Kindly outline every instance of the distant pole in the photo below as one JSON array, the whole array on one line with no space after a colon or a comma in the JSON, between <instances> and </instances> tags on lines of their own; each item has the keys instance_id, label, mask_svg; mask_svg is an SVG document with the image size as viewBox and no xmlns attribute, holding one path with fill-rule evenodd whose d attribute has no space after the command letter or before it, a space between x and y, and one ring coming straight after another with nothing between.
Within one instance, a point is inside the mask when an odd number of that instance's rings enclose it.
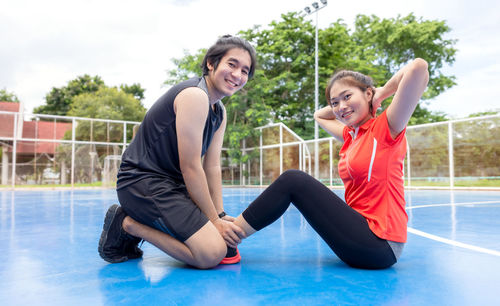
<instances>
[{"instance_id":1,"label":"distant pole","mask_svg":"<svg viewBox=\"0 0 500 306\"><path fill-rule=\"evenodd\" d=\"M314 107L314 111L318 110L319 106L319 79L318 56L319 52L318 51L318 11L323 8L327 6L327 0L321 0L321 7L318 2L314 2L310 5L314 8L312 10L309 6L304 9L305 13L308 15L315 13L316 20L315 29L315 80ZM319 137L318 124L315 120L314 123L314 149L315 155L314 168L314 174L315 178L319 179L319 146L318 141Z\"/></svg>"}]
</instances>

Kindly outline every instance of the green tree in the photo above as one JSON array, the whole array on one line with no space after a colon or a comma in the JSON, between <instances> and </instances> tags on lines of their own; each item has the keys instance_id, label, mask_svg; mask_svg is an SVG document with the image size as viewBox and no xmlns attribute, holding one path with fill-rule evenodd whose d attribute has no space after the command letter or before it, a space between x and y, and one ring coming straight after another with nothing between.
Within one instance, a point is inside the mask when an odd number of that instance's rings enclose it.
<instances>
[{"instance_id":1,"label":"green tree","mask_svg":"<svg viewBox=\"0 0 500 306\"><path fill-rule=\"evenodd\" d=\"M275 120L282 122L295 131L299 131L299 135L303 135L313 114L314 103L309 103L314 101L314 26L309 22L304 22L303 18L292 14L282 15L283 20L279 22L273 21L268 28L255 27L249 30L240 32L241 36L253 44L256 48L260 66L260 78L256 78L254 83L247 85L247 91L252 93L256 89L260 91L259 101L255 101L252 105L263 103L269 107Z\"/></svg>"},{"instance_id":2,"label":"green tree","mask_svg":"<svg viewBox=\"0 0 500 306\"><path fill-rule=\"evenodd\" d=\"M143 120L146 110L139 100L135 99L132 95L119 90L115 88L109 88L103 87L93 93L84 93L76 96L68 115L78 117L120 120L135 121L139 122ZM97 141L107 141L120 142L123 138L123 128L121 124L111 126L111 132L106 122L96 122L82 121L77 125L76 134L77 139L81 139ZM131 130L127 135L132 135Z\"/></svg>"},{"instance_id":3,"label":"green tree","mask_svg":"<svg viewBox=\"0 0 500 306\"><path fill-rule=\"evenodd\" d=\"M0 101L5 102L14 102L19 103L19 99L18 98L14 93L10 92L8 92L5 88L0 90Z\"/></svg>"},{"instance_id":4,"label":"green tree","mask_svg":"<svg viewBox=\"0 0 500 306\"><path fill-rule=\"evenodd\" d=\"M123 124L119 123L83 120L76 120L75 139L80 141L109 142L118 144L113 145L96 145L92 144L78 145L75 152L77 157L75 161L75 180L78 182L93 182L91 178L99 178L100 172L99 167L104 164L105 157L109 155L117 155L122 150L119 146L123 141ZM132 95L116 88L101 87L95 92L83 93L74 97L71 109L68 111L68 115L77 117L134 121L139 122L143 120L146 110L139 100ZM71 146L65 146L63 145L58 147L58 151L56 155L57 164L71 164ZM133 126L129 124L127 127L127 141L131 141ZM72 139L72 131L68 131L63 139ZM95 167L88 166L93 164Z\"/></svg>"},{"instance_id":5,"label":"green tree","mask_svg":"<svg viewBox=\"0 0 500 306\"><path fill-rule=\"evenodd\" d=\"M409 123L411 125L448 120L445 113L439 112L433 112L426 109L427 100L434 98L441 93L455 85L455 76L444 76L440 70L444 64L453 64L457 50L453 48L456 40L443 38L445 34L451 30L444 21L424 20L409 13L409 16L386 19L381 19L376 16L358 15L355 22L355 30L352 36L354 40L360 60L365 63L370 63L372 70L365 71L362 66L359 70L372 76L378 85L382 85L405 64L416 57L424 58L429 64L429 71L430 75L428 87L422 98L425 102L418 105ZM382 108L384 109L390 104L392 98L385 100Z\"/></svg>"},{"instance_id":6,"label":"green tree","mask_svg":"<svg viewBox=\"0 0 500 306\"><path fill-rule=\"evenodd\" d=\"M75 104L74 102L67 115L80 117L106 119L137 121L142 121L146 110L139 100L136 99L133 95L114 88L103 87L92 93L84 93L79 95L74 98Z\"/></svg>"},{"instance_id":7,"label":"green tree","mask_svg":"<svg viewBox=\"0 0 500 306\"><path fill-rule=\"evenodd\" d=\"M500 114L500 109L492 109L494 110L489 110L482 112L473 113L468 116L470 118L484 116Z\"/></svg>"},{"instance_id":8,"label":"green tree","mask_svg":"<svg viewBox=\"0 0 500 306\"><path fill-rule=\"evenodd\" d=\"M386 19L381 19L376 16L358 15L355 22L355 30L352 36L358 48L357 52L361 59L369 63L379 71L385 74L375 74L373 78L381 83L386 81L404 65L414 58L419 57L423 58L428 62L430 75L428 87L422 99L431 99L455 85L455 76L444 76L440 70L444 64L452 64L455 60L456 49L452 48L457 40L443 38L445 34L451 30L444 21L424 20L409 13L409 16Z\"/></svg>"},{"instance_id":9,"label":"green tree","mask_svg":"<svg viewBox=\"0 0 500 306\"><path fill-rule=\"evenodd\" d=\"M409 16L389 19L381 19L375 16L358 15L356 19L354 31L350 31L346 24L340 20L319 31L319 91L321 103L327 81L333 72L340 69L356 70L372 76L377 85L382 85L407 62L416 57L422 57L430 63L430 77L429 88L422 99L430 99L454 85L454 77L443 75L440 71L444 63L452 64L456 51L453 47L455 41L443 39L444 34L450 30L443 21L430 21L418 19L411 13ZM261 67L265 72L267 89L264 98L265 103L272 108L275 119L283 122L305 138L312 138L314 126L312 120L314 98L314 26L296 13L283 14L280 22L273 21L267 28L254 27L250 30L240 32L241 36L253 43L256 47ZM423 104L419 104L411 123L419 123L440 121L446 119L445 114L428 111ZM391 100L384 102L383 108L387 107Z\"/></svg>"},{"instance_id":10,"label":"green tree","mask_svg":"<svg viewBox=\"0 0 500 306\"><path fill-rule=\"evenodd\" d=\"M436 111L431 111L420 105L417 105L417 106L412 116L409 121L409 125L417 125L426 123L439 122L448 120L447 116L444 112ZM387 105L384 107L387 107L388 103L384 103Z\"/></svg>"},{"instance_id":11,"label":"green tree","mask_svg":"<svg viewBox=\"0 0 500 306\"><path fill-rule=\"evenodd\" d=\"M314 110L314 39L315 29L311 21L307 21L297 13L292 13L281 15L281 20L272 22L265 28L258 26L240 32L239 35L253 44L256 48L259 64L254 80L248 83L245 88L231 97L226 104L228 113L228 133L226 133L226 145L235 150L239 149L241 140L252 133L253 128L266 123L269 117L282 122L306 139L312 138L314 124L312 118ZM451 30L444 21L422 20L411 14L405 17L382 19L375 16L357 15L353 31L340 19L324 29L319 29L319 99L324 106L323 94L328 80L333 72L340 69L356 70L372 76L378 87L382 85L407 62L416 57L424 58L429 63L430 77L428 89L422 99L432 99L454 85L454 77L442 74L441 69L444 64L452 64L455 59L455 40L445 39L444 35ZM177 67L169 71L167 84L174 84L191 76L200 74L199 64L205 51L201 49L192 56L186 52L184 58L172 60ZM445 114L432 112L426 109L424 104L418 105L410 124L440 121L446 119ZM391 100L384 102L383 108L387 107ZM255 113L255 118L246 116Z\"/></svg>"},{"instance_id":12,"label":"green tree","mask_svg":"<svg viewBox=\"0 0 500 306\"><path fill-rule=\"evenodd\" d=\"M202 74L201 64L207 49L200 49L193 54L194 55L189 54L187 50L184 50L184 57L176 59L176 58L171 60L175 67L175 68L167 71L167 80L163 83L166 85L174 85L181 81L186 80L192 77L201 76Z\"/></svg>"},{"instance_id":13,"label":"green tree","mask_svg":"<svg viewBox=\"0 0 500 306\"><path fill-rule=\"evenodd\" d=\"M142 101L145 97L144 95L145 89L141 87L142 86L138 83L135 83L131 85L122 84L120 85L120 89L124 92L132 95L136 99L140 101Z\"/></svg>"},{"instance_id":14,"label":"green tree","mask_svg":"<svg viewBox=\"0 0 500 306\"><path fill-rule=\"evenodd\" d=\"M98 76L90 76L86 74L77 78L68 82L68 85L58 88L53 87L51 91L45 97L46 102L45 104L34 109L34 113L42 114L59 115L64 116L68 114L73 102L73 98L83 93L90 93L98 91L100 88L105 86L104 81Z\"/></svg>"}]
</instances>

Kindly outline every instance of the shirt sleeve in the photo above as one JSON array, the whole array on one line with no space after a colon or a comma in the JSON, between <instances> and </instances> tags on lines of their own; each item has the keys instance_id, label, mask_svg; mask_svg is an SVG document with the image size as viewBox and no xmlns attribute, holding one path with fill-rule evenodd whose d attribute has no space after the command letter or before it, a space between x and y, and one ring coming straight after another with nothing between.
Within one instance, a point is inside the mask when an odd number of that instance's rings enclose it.
<instances>
[{"instance_id":1,"label":"shirt sleeve","mask_svg":"<svg viewBox=\"0 0 500 306\"><path fill-rule=\"evenodd\" d=\"M404 139L406 132L406 126L403 130L395 139L392 138L388 122L386 110L384 110L381 115L376 118L375 122L372 127L372 132L374 136L378 141L387 145L393 145L400 142Z\"/></svg>"}]
</instances>

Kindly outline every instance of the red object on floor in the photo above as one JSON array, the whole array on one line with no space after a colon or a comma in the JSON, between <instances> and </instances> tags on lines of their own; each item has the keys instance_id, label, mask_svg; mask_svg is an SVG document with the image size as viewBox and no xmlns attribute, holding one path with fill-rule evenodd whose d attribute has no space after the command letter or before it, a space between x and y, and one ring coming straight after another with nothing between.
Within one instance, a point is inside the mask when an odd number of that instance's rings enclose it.
<instances>
[{"instance_id":1,"label":"red object on floor","mask_svg":"<svg viewBox=\"0 0 500 306\"><path fill-rule=\"evenodd\" d=\"M240 254L237 248L236 250L236 255L231 257L226 257L219 263L222 264L235 264L240 262L241 258Z\"/></svg>"}]
</instances>

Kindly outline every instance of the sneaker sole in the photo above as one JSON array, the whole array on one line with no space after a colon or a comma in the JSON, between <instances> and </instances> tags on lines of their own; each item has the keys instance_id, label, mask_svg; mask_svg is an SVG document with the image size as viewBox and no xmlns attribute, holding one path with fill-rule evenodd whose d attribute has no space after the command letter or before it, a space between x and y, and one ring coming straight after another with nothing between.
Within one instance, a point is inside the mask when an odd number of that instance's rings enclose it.
<instances>
[{"instance_id":1,"label":"sneaker sole","mask_svg":"<svg viewBox=\"0 0 500 306\"><path fill-rule=\"evenodd\" d=\"M241 257L238 250L237 249L237 254L235 256L231 257L226 257L219 263L222 264L226 265L231 264L236 264L240 262L241 261Z\"/></svg>"},{"instance_id":2,"label":"sneaker sole","mask_svg":"<svg viewBox=\"0 0 500 306\"><path fill-rule=\"evenodd\" d=\"M98 251L101 258L110 263L118 263L123 262L128 260L128 257L125 256L117 259L110 258L105 255L103 251L103 247L105 244L107 240L108 233L112 223L120 206L116 204L113 204L108 210L105 217L103 228L100 238L98 247Z\"/></svg>"}]
</instances>

